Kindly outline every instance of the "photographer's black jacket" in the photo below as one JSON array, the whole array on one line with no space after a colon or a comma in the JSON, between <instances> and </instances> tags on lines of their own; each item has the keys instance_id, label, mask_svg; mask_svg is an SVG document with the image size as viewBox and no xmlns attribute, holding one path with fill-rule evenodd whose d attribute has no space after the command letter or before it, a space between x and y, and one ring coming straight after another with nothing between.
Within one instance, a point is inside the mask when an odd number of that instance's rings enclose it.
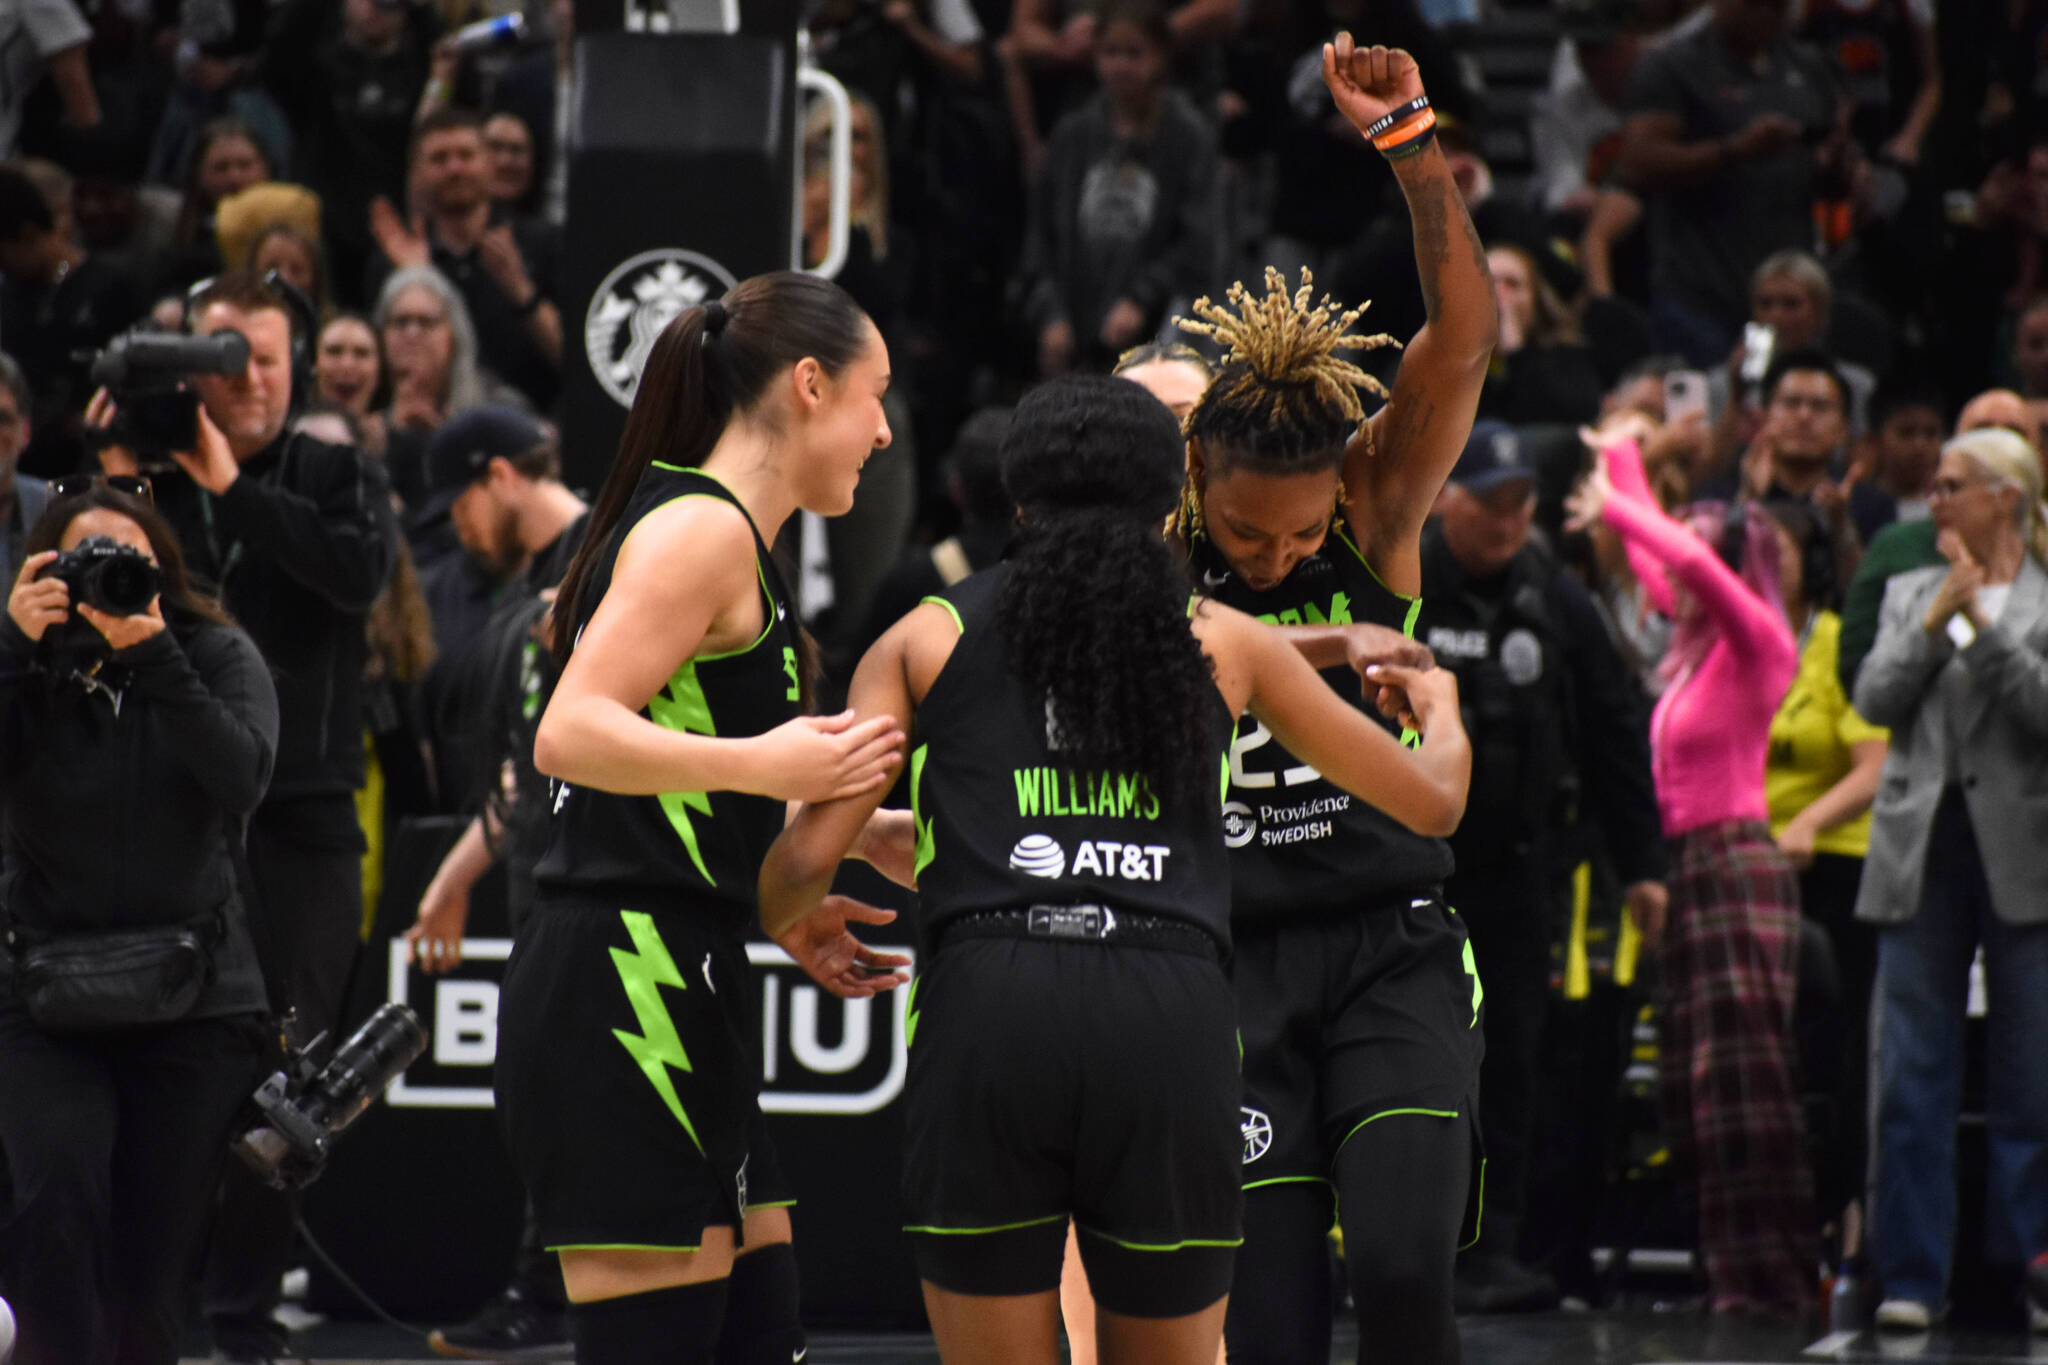
<instances>
[{"instance_id":1,"label":"photographer's black jacket","mask_svg":"<svg viewBox=\"0 0 2048 1365\"><path fill-rule=\"evenodd\" d=\"M1550 874L1566 873L1582 854L1573 829L1581 817L1598 825L1623 884L1663 878L1667 864L1649 763L1647 719L1638 691L1586 590L1540 544L1528 543L1499 575L1476 580L1461 567L1434 525L1421 544L1425 607L1415 633L1459 679L1461 708L1473 751L1472 797L1452 844L1461 874L1481 875L1539 860Z\"/></svg>"},{"instance_id":2,"label":"photographer's black jacket","mask_svg":"<svg viewBox=\"0 0 2048 1365\"><path fill-rule=\"evenodd\" d=\"M66 933L173 926L220 914L223 935L214 948L216 977L194 1011L200 1017L266 1008L231 848L240 844L244 821L264 795L279 735L276 691L256 647L241 629L184 622L109 658L90 682L55 676L38 665L39 652L9 616L0 615L0 806L4 808L6 918L28 932ZM0 952L0 980L11 973L11 962Z\"/></svg>"},{"instance_id":3,"label":"photographer's black jacket","mask_svg":"<svg viewBox=\"0 0 2048 1365\"><path fill-rule=\"evenodd\" d=\"M221 497L209 495L181 475L157 480L156 502L178 534L194 579L217 590L229 612L253 639L274 674L281 727L269 802L354 792L364 780L362 680L367 654L365 614L390 578L399 539L384 471L361 452L290 432L241 465L240 475Z\"/></svg>"}]
</instances>

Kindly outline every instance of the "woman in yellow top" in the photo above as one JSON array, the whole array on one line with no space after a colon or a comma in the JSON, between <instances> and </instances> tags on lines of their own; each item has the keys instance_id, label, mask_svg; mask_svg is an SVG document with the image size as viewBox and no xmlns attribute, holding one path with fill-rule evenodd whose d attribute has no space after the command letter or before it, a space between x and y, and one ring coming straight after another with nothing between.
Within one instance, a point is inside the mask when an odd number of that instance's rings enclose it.
<instances>
[{"instance_id":1,"label":"woman in yellow top","mask_svg":"<svg viewBox=\"0 0 2048 1365\"><path fill-rule=\"evenodd\" d=\"M1873 927L1856 922L1854 910L1870 836L1870 812L1888 747L1888 732L1865 721L1852 707L1838 677L1840 630L1832 539L1820 517L1805 503L1772 500L1758 509L1779 524L1782 557L1781 582L1787 619L1801 640L1797 674L1772 722L1766 770L1766 794L1773 836L1799 871L1803 915L1825 930L1833 950L1840 990L1833 1140L1816 1176L1818 1208L1843 1211L1838 1238L1844 1255L1853 1255L1860 1238L1860 1204L1867 1153L1868 1017L1876 966L1876 941Z\"/></svg>"}]
</instances>

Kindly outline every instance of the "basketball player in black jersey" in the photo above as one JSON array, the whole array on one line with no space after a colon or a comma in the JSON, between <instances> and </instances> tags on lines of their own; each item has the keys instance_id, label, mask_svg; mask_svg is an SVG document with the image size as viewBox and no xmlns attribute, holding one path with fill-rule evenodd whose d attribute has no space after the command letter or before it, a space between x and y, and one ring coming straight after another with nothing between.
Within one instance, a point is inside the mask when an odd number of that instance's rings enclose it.
<instances>
[{"instance_id":1,"label":"basketball player in black jersey","mask_svg":"<svg viewBox=\"0 0 2048 1365\"><path fill-rule=\"evenodd\" d=\"M1159 527L1181 484L1185 452L1171 414L1137 386L1104 377L1054 380L1023 399L1004 449L1005 486L1019 507L1019 539L1009 560L913 610L862 659L849 697L858 714L916 728L910 764L923 958L913 1000L903 1190L932 1327L948 1365L1049 1365L1060 1358L1057 1289L1070 1216L1098 1303L1096 1342L1104 1363L1212 1365L1240 1232L1240 1089L1232 998L1221 967L1232 932L1219 779L1234 715L1247 710L1318 762L1339 786L1430 833L1445 834L1461 814L1470 760L1447 671L1379 670L1379 680L1405 688L1424 738L1412 752L1328 689L1283 635L1215 602L1193 601ZM776 938L841 935L847 902L827 895L834 868L868 829L880 792L805 805L770 852L760 881L763 924Z\"/></svg>"},{"instance_id":2,"label":"basketball player in black jersey","mask_svg":"<svg viewBox=\"0 0 2048 1365\"><path fill-rule=\"evenodd\" d=\"M753 919L759 861L784 822L787 800L834 798L885 787L901 758L895 721L802 717L802 640L767 544L798 507L834 515L850 507L863 460L891 438L881 407L889 360L876 328L840 288L805 274L761 275L671 322L654 343L613 465L555 605L560 679L535 736L535 764L555 781L552 842L536 871L537 899L506 968L497 1077L499 1110L544 1243L560 1255L578 1358L585 1365L642 1365L650 1360L785 1365L804 1354L785 1186L765 1137L757 1100L759 1054L748 1023L743 936ZM868 954L873 974L838 986L863 994L895 984L894 959Z\"/></svg>"},{"instance_id":3,"label":"basketball player in black jersey","mask_svg":"<svg viewBox=\"0 0 2048 1365\"><path fill-rule=\"evenodd\" d=\"M1463 928L1439 898L1450 850L1346 798L1307 757L1249 717L1233 741L1226 806L1237 953L1233 971L1244 1041L1246 1230L1227 1330L1231 1364L1327 1362L1332 1311L1325 1240L1336 1212L1361 1325L1361 1361L1437 1365L1460 1359L1451 1295L1460 1224L1477 1211L1473 1101L1482 1051L1481 991ZM1420 605L1420 531L1470 429L1498 326L1486 258L1424 112L1427 103L1414 62L1401 51L1355 48L1343 34L1325 52L1325 80L1342 112L1384 151L1407 200L1428 321L1408 345L1387 403L1366 420L1358 389L1375 386L1339 353L1390 341L1347 334L1356 314L1313 305L1307 281L1293 298L1270 271L1265 299L1233 288L1230 308L1200 302L1193 325L1225 345L1224 364L1187 421L1189 480L1178 522L1195 585L1215 599L1266 621L1311 626L1361 620L1411 631ZM1348 669L1323 676L1364 711L1371 708Z\"/></svg>"}]
</instances>

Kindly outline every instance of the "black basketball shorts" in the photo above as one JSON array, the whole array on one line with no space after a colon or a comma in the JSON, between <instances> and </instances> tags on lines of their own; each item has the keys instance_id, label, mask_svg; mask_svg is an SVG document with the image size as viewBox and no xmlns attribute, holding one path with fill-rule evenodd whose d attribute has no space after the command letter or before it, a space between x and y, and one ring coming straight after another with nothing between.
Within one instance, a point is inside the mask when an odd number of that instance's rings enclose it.
<instances>
[{"instance_id":1,"label":"black basketball shorts","mask_svg":"<svg viewBox=\"0 0 2048 1365\"><path fill-rule=\"evenodd\" d=\"M920 1274L939 1288L962 1294L1019 1296L1057 1288L1070 1217L1099 1305L1130 1317L1175 1317L1198 1311L1226 1294L1241 1228L1238 1046L1230 987L1214 958L1165 948L1001 938L965 938L942 944L914 984L903 1191Z\"/></svg>"},{"instance_id":2,"label":"black basketball shorts","mask_svg":"<svg viewBox=\"0 0 2048 1365\"><path fill-rule=\"evenodd\" d=\"M515 1167L533 1202L542 1244L552 1250L593 1248L696 1249L706 1226L740 1226L746 1210L792 1202L759 1109L758 1044L753 1037L745 945L728 931L714 930L687 909L653 910L568 904L543 899L523 926L507 967L500 999L500 1042L496 1068L497 1105Z\"/></svg>"},{"instance_id":3,"label":"black basketball shorts","mask_svg":"<svg viewBox=\"0 0 2048 1365\"><path fill-rule=\"evenodd\" d=\"M1246 1189L1297 1181L1326 1182L1343 1143L1368 1124L1408 1116L1463 1119L1477 1133L1476 1099L1484 1041L1483 993L1463 922L1435 895L1414 894L1389 905L1235 925L1233 977L1244 1047L1243 1180ZM1479 1181L1476 1177L1468 1227L1476 1223Z\"/></svg>"}]
</instances>

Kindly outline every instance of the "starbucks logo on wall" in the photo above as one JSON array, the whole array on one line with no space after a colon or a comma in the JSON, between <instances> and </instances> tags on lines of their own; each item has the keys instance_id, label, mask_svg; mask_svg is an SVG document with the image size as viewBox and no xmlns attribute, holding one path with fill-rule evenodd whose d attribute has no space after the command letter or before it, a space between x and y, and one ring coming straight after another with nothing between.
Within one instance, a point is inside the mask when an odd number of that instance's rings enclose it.
<instances>
[{"instance_id":1,"label":"starbucks logo on wall","mask_svg":"<svg viewBox=\"0 0 2048 1365\"><path fill-rule=\"evenodd\" d=\"M611 271L595 291L588 310L585 327L586 352L599 385L622 406L630 406L644 365L658 335L676 316L735 286L736 279L716 262L700 254L676 248L661 248L634 255Z\"/></svg>"}]
</instances>

